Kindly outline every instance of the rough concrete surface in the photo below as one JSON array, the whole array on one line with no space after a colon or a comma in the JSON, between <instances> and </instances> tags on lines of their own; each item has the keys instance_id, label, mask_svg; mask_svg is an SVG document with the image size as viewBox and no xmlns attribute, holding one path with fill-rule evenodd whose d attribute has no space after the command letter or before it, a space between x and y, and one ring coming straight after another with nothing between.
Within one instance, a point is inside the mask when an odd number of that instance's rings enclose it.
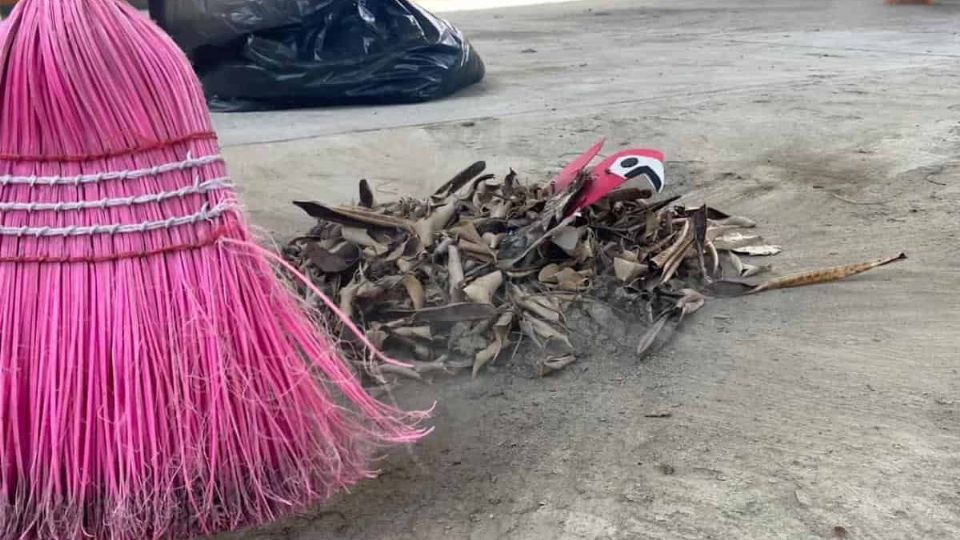
<instances>
[{"instance_id":1,"label":"rough concrete surface","mask_svg":"<svg viewBox=\"0 0 960 540\"><path fill-rule=\"evenodd\" d=\"M358 178L367 177L386 195L425 192L474 159L485 159L496 173L512 166L528 179L542 179L602 135L612 147L638 143L666 151L670 189L692 205L704 202L758 220L765 238L786 248L773 262L778 272L907 252L910 260L840 283L711 302L683 325L672 344L642 362L631 356L636 339L608 320L605 346L584 350L579 362L554 378L528 380L504 366L473 381L466 377L402 386L396 396L405 407L423 407L436 400L435 433L421 444L386 457L380 477L321 508L257 531L223 535L223 539L666 538L832 538L923 539L960 538L960 210L960 4L941 1L930 7L888 7L877 1L638 0L581 2L446 15L469 35L490 68L486 82L451 99L414 106L314 110L218 116L231 168L243 183L248 207L258 225L286 237L312 223L288 203L293 198L351 199ZM666 410L670 417L645 417Z\"/></svg>"}]
</instances>

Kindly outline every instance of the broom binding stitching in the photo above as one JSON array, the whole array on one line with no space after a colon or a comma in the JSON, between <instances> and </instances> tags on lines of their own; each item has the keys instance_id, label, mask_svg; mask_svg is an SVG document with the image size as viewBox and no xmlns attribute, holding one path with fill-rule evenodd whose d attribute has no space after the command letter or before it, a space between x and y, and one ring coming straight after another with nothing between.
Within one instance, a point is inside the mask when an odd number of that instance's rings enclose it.
<instances>
[{"instance_id":1,"label":"broom binding stitching","mask_svg":"<svg viewBox=\"0 0 960 540\"><path fill-rule=\"evenodd\" d=\"M224 226L219 228L205 238L192 242L163 247L151 250L122 252L111 254L92 256L49 256L45 255L31 256L0 256L0 263L28 264L33 263L54 263L58 264L71 263L92 263L109 262L121 260L142 258L155 255L161 255L181 251L201 248L213 245L232 232L233 228L229 226Z\"/></svg>"},{"instance_id":2,"label":"broom binding stitching","mask_svg":"<svg viewBox=\"0 0 960 540\"><path fill-rule=\"evenodd\" d=\"M237 206L234 202L224 201L211 208L207 203L203 204L199 212L183 216L178 216L156 221L149 221L133 224L119 224L84 226L72 226L56 228L52 227L0 227L0 236L33 236L37 237L56 236L81 236L101 234L140 233L206 221L211 223L217 218L226 213L237 210Z\"/></svg>"},{"instance_id":3,"label":"broom binding stitching","mask_svg":"<svg viewBox=\"0 0 960 540\"><path fill-rule=\"evenodd\" d=\"M11 161L64 162L70 162L89 161L147 152L189 142L203 140L216 140L216 132L206 131L186 135L168 140L158 141L142 146L130 147L98 153L71 155L62 155L54 156L34 155L0 154L0 160Z\"/></svg>"},{"instance_id":4,"label":"broom binding stitching","mask_svg":"<svg viewBox=\"0 0 960 540\"><path fill-rule=\"evenodd\" d=\"M108 208L160 202L171 199L185 197L191 195L206 193L211 191L234 187L227 177L222 177L202 182L198 178L192 186L188 186L172 191L118 198L105 198L100 200L68 202L46 203L32 202L28 203L20 202L14 202L0 203L0 212L7 211L24 211L28 212L41 211L64 211Z\"/></svg>"},{"instance_id":5,"label":"broom binding stitching","mask_svg":"<svg viewBox=\"0 0 960 540\"><path fill-rule=\"evenodd\" d=\"M28 185L32 187L39 185L78 185L90 183L97 183L108 180L131 180L136 179L195 168L224 161L221 154L211 155L194 158L188 152L185 160L167 163L147 168L76 176L14 176L10 175L0 176L0 186L11 185Z\"/></svg>"}]
</instances>

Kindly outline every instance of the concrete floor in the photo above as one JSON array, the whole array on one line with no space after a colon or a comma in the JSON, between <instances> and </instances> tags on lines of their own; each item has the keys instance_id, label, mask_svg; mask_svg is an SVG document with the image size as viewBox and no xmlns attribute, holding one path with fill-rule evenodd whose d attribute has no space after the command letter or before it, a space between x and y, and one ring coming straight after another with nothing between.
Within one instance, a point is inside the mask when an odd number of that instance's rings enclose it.
<instances>
[{"instance_id":1,"label":"concrete floor","mask_svg":"<svg viewBox=\"0 0 960 540\"><path fill-rule=\"evenodd\" d=\"M603 135L612 147L631 144L659 147L668 154L667 182L691 204L703 202L757 219L766 238L786 248L773 262L778 272L908 251L910 261L843 283L710 303L689 322L668 349L641 363L630 357L630 337L550 380L526 380L502 370L473 381L461 379L404 387L397 396L410 407L438 400L435 435L411 451L388 457L382 477L303 517L225 539L392 538L829 538L846 531L850 538L960 538L960 260L960 36L960 4L943 2L931 7L887 7L878 0L735 1L685 0L589 1L446 15L472 38L490 68L486 82L453 98L421 105L217 116L228 159L256 224L279 236L292 235L312 225L288 201L298 198L351 200L358 178L367 177L384 196L425 192L474 159L485 159L495 173L513 167L529 180L542 179ZM644 412L670 409L670 418L645 418Z\"/></svg>"}]
</instances>

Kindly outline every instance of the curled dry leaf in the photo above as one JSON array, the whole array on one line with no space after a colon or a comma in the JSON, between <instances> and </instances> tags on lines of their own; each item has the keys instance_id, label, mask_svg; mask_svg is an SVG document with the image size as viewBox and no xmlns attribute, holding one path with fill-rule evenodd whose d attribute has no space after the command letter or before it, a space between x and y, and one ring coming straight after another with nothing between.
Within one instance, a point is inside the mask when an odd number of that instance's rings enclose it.
<instances>
[{"instance_id":1,"label":"curled dry leaf","mask_svg":"<svg viewBox=\"0 0 960 540\"><path fill-rule=\"evenodd\" d=\"M734 253L730 252L726 252L725 255L728 261L730 261L734 274L738 276L742 276L744 272L744 265L741 259Z\"/></svg>"},{"instance_id":2,"label":"curled dry leaf","mask_svg":"<svg viewBox=\"0 0 960 540\"><path fill-rule=\"evenodd\" d=\"M386 254L389 250L387 246L373 239L365 229L349 227L343 227L341 230L342 237L347 241L360 246L371 248L377 256Z\"/></svg>"},{"instance_id":3,"label":"curled dry leaf","mask_svg":"<svg viewBox=\"0 0 960 540\"><path fill-rule=\"evenodd\" d=\"M694 242L693 228L689 220L684 220L681 231L676 237L673 243L663 251L652 258L652 262L661 270L661 274L657 284L663 284L667 282L671 279L686 255L687 251Z\"/></svg>"},{"instance_id":4,"label":"curled dry leaf","mask_svg":"<svg viewBox=\"0 0 960 540\"><path fill-rule=\"evenodd\" d=\"M558 281L556 275L563 269L557 264L552 263L547 265L541 269L538 275L538 281L545 283L557 283Z\"/></svg>"},{"instance_id":5,"label":"curled dry leaf","mask_svg":"<svg viewBox=\"0 0 960 540\"><path fill-rule=\"evenodd\" d=\"M410 326L390 328L390 333L400 337L421 339L429 341L433 339L431 329L429 325L425 325L421 326Z\"/></svg>"},{"instance_id":6,"label":"curled dry leaf","mask_svg":"<svg viewBox=\"0 0 960 540\"><path fill-rule=\"evenodd\" d=\"M705 303L706 297L698 291L691 289L682 289L683 296L677 301L676 307L679 309L679 317L681 319L685 316L693 313L700 309Z\"/></svg>"},{"instance_id":7,"label":"curled dry leaf","mask_svg":"<svg viewBox=\"0 0 960 540\"><path fill-rule=\"evenodd\" d=\"M367 330L365 334L372 344L381 349L388 335L386 331L378 327L374 327L368 330Z\"/></svg>"},{"instance_id":8,"label":"curled dry leaf","mask_svg":"<svg viewBox=\"0 0 960 540\"><path fill-rule=\"evenodd\" d=\"M486 261L491 262L495 259L494 253L483 243L476 243L461 239L458 244L459 248L464 252Z\"/></svg>"},{"instance_id":9,"label":"curled dry leaf","mask_svg":"<svg viewBox=\"0 0 960 540\"><path fill-rule=\"evenodd\" d=\"M312 264L325 273L337 273L342 272L354 266L360 258L360 251L354 245L347 243L342 243L342 248L335 250L328 250L320 246L319 242L306 245L305 251L306 255L310 260Z\"/></svg>"},{"instance_id":10,"label":"curled dry leaf","mask_svg":"<svg viewBox=\"0 0 960 540\"><path fill-rule=\"evenodd\" d=\"M361 179L359 183L359 193L360 205L366 208L372 208L376 205L374 195L366 179Z\"/></svg>"},{"instance_id":11,"label":"curled dry leaf","mask_svg":"<svg viewBox=\"0 0 960 540\"><path fill-rule=\"evenodd\" d=\"M416 233L423 245L429 247L434 242L434 235L444 229L451 220L456 212L457 206L455 202L450 202L437 209L430 215L417 221L414 226Z\"/></svg>"},{"instance_id":12,"label":"curled dry leaf","mask_svg":"<svg viewBox=\"0 0 960 540\"><path fill-rule=\"evenodd\" d=\"M558 287L562 290L575 292L584 289L589 282L589 276L584 272L574 270L571 268L564 268L554 276L557 281Z\"/></svg>"},{"instance_id":13,"label":"curled dry leaf","mask_svg":"<svg viewBox=\"0 0 960 540\"><path fill-rule=\"evenodd\" d=\"M449 292L450 298L454 301L459 301L463 295L461 289L464 278L464 272L460 256L459 248L451 245L447 248L448 261L447 268L448 274Z\"/></svg>"},{"instance_id":14,"label":"curled dry leaf","mask_svg":"<svg viewBox=\"0 0 960 540\"><path fill-rule=\"evenodd\" d=\"M641 356L648 352L654 343L668 321L669 313L664 313L653 322L653 323L641 337L637 347L636 354Z\"/></svg>"},{"instance_id":15,"label":"curled dry leaf","mask_svg":"<svg viewBox=\"0 0 960 540\"><path fill-rule=\"evenodd\" d=\"M706 297L697 291L690 289L684 289L680 292L684 295L670 309L666 310L656 318L640 339L637 348L637 355L641 356L648 353L667 327L673 329L687 315L691 314L700 309L705 303Z\"/></svg>"},{"instance_id":16,"label":"curled dry leaf","mask_svg":"<svg viewBox=\"0 0 960 540\"><path fill-rule=\"evenodd\" d=\"M412 271L416 266L414 262L405 258L401 258L396 261L397 266L399 271L403 273L408 273Z\"/></svg>"},{"instance_id":17,"label":"curled dry leaf","mask_svg":"<svg viewBox=\"0 0 960 540\"><path fill-rule=\"evenodd\" d=\"M417 277L411 274L406 274L403 278L403 282L414 309L420 310L425 306L426 298L425 290L422 284Z\"/></svg>"},{"instance_id":18,"label":"curled dry leaf","mask_svg":"<svg viewBox=\"0 0 960 540\"><path fill-rule=\"evenodd\" d=\"M514 319L513 312L505 312L499 316L493 327L494 339L488 346L476 354L472 368L472 376L476 377L480 370L490 362L496 359L502 350L503 346L507 343L507 338Z\"/></svg>"},{"instance_id":19,"label":"curled dry leaf","mask_svg":"<svg viewBox=\"0 0 960 540\"><path fill-rule=\"evenodd\" d=\"M748 218L740 216L729 216L725 218L714 220L719 225L724 225L745 228L752 228L756 227L756 222Z\"/></svg>"},{"instance_id":20,"label":"curled dry leaf","mask_svg":"<svg viewBox=\"0 0 960 540\"><path fill-rule=\"evenodd\" d=\"M384 363L378 366L375 370L380 372L379 380L381 385L387 382L382 376L382 374L391 374L400 376L419 381L423 381L423 378L415 369L398 365Z\"/></svg>"},{"instance_id":21,"label":"curled dry leaf","mask_svg":"<svg viewBox=\"0 0 960 540\"><path fill-rule=\"evenodd\" d=\"M431 348L416 339L411 338L398 334L394 333L389 336L390 341L395 342L408 350L417 358L421 360L428 361L432 360L433 356Z\"/></svg>"},{"instance_id":22,"label":"curled dry leaf","mask_svg":"<svg viewBox=\"0 0 960 540\"><path fill-rule=\"evenodd\" d=\"M442 199L454 193L485 171L486 165L484 161L479 161L472 164L457 174L450 180L439 187L434 193L434 197Z\"/></svg>"},{"instance_id":23,"label":"curled dry leaf","mask_svg":"<svg viewBox=\"0 0 960 540\"><path fill-rule=\"evenodd\" d=\"M542 360L538 363L538 376L543 377L561 370L577 361L575 355L564 355L566 356L553 357L549 357Z\"/></svg>"},{"instance_id":24,"label":"curled dry leaf","mask_svg":"<svg viewBox=\"0 0 960 540\"><path fill-rule=\"evenodd\" d=\"M750 235L744 234L736 230L725 230L712 241L719 250L733 250L745 246L757 244L763 241L762 237L758 235Z\"/></svg>"},{"instance_id":25,"label":"curled dry leaf","mask_svg":"<svg viewBox=\"0 0 960 540\"><path fill-rule=\"evenodd\" d=\"M779 245L750 245L733 248L730 250L740 255L757 256L770 256L778 254L783 250Z\"/></svg>"},{"instance_id":26,"label":"curled dry leaf","mask_svg":"<svg viewBox=\"0 0 960 540\"><path fill-rule=\"evenodd\" d=\"M650 189L630 188L626 188L624 189L618 189L609 193L604 199L609 203L613 203L625 201L630 201L642 199L648 199L654 194Z\"/></svg>"},{"instance_id":27,"label":"curled dry leaf","mask_svg":"<svg viewBox=\"0 0 960 540\"><path fill-rule=\"evenodd\" d=\"M566 226L557 230L551 239L552 243L559 247L569 256L574 256L581 239L583 232L582 228Z\"/></svg>"},{"instance_id":28,"label":"curled dry leaf","mask_svg":"<svg viewBox=\"0 0 960 540\"><path fill-rule=\"evenodd\" d=\"M897 256L868 262L834 267L798 273L775 278L756 284L741 281L729 280L716 281L707 288L707 292L713 296L724 297L738 296L772 290L797 287L836 281L865 272L869 270L907 259L906 255L902 253Z\"/></svg>"},{"instance_id":29,"label":"curled dry leaf","mask_svg":"<svg viewBox=\"0 0 960 540\"><path fill-rule=\"evenodd\" d=\"M525 315L522 320L521 328L537 345L540 348L547 351L552 354L568 354L572 353L574 349L566 333L559 330L555 327L533 316Z\"/></svg>"},{"instance_id":30,"label":"curled dry leaf","mask_svg":"<svg viewBox=\"0 0 960 540\"><path fill-rule=\"evenodd\" d=\"M462 221L455 226L449 229L448 233L455 236L459 239L468 241L475 244L485 244L473 221Z\"/></svg>"},{"instance_id":31,"label":"curled dry leaf","mask_svg":"<svg viewBox=\"0 0 960 540\"><path fill-rule=\"evenodd\" d=\"M840 280L855 275L895 262L901 261L907 258L906 254L902 253L896 256L862 263L832 267L824 269L799 273L769 280L755 286L748 292L755 293L770 290L803 286L830 282Z\"/></svg>"},{"instance_id":32,"label":"curled dry leaf","mask_svg":"<svg viewBox=\"0 0 960 540\"><path fill-rule=\"evenodd\" d=\"M635 281L636 279L645 275L649 269L649 266L623 258L618 257L614 259L614 273L619 280L624 283L629 283Z\"/></svg>"},{"instance_id":33,"label":"curled dry leaf","mask_svg":"<svg viewBox=\"0 0 960 540\"><path fill-rule=\"evenodd\" d=\"M363 208L341 207L333 208L317 202L296 201L293 203L317 219L336 223L348 227L362 228L375 227L404 230L412 233L415 232L414 223L406 219L379 213Z\"/></svg>"},{"instance_id":34,"label":"curled dry leaf","mask_svg":"<svg viewBox=\"0 0 960 540\"><path fill-rule=\"evenodd\" d=\"M418 323L443 323L484 320L491 318L496 312L495 308L488 304L472 303L466 302L464 303L455 303L442 306L430 307L418 310L411 314L411 322Z\"/></svg>"},{"instance_id":35,"label":"curled dry leaf","mask_svg":"<svg viewBox=\"0 0 960 540\"><path fill-rule=\"evenodd\" d=\"M715 277L719 273L720 267L720 256L713 242L706 242L706 250L709 255L710 266L708 268L708 277Z\"/></svg>"},{"instance_id":36,"label":"curled dry leaf","mask_svg":"<svg viewBox=\"0 0 960 540\"><path fill-rule=\"evenodd\" d=\"M504 200L499 202L490 210L490 217L496 219L502 219L508 216L510 212L512 206L509 201Z\"/></svg>"},{"instance_id":37,"label":"curled dry leaf","mask_svg":"<svg viewBox=\"0 0 960 540\"><path fill-rule=\"evenodd\" d=\"M528 295L521 292L514 293L514 302L523 310L528 311L537 317L545 321L553 323L559 323L562 319L559 309L542 297L533 295Z\"/></svg>"},{"instance_id":38,"label":"curled dry leaf","mask_svg":"<svg viewBox=\"0 0 960 540\"><path fill-rule=\"evenodd\" d=\"M477 303L492 304L493 296L503 283L503 273L500 271L495 271L478 278L462 290L467 298Z\"/></svg>"},{"instance_id":39,"label":"curled dry leaf","mask_svg":"<svg viewBox=\"0 0 960 540\"><path fill-rule=\"evenodd\" d=\"M426 362L413 360L414 361L408 361L416 372L421 374L437 372L449 373L451 371L447 368L445 357L441 357L435 360Z\"/></svg>"},{"instance_id":40,"label":"curled dry leaf","mask_svg":"<svg viewBox=\"0 0 960 540\"><path fill-rule=\"evenodd\" d=\"M741 277L750 277L758 275L764 273L768 272L772 269L770 265L759 265L743 264L740 274Z\"/></svg>"},{"instance_id":41,"label":"curled dry leaf","mask_svg":"<svg viewBox=\"0 0 960 540\"><path fill-rule=\"evenodd\" d=\"M349 317L353 317L353 301L360 287L360 285L354 282L352 282L341 289L340 294L339 309Z\"/></svg>"}]
</instances>

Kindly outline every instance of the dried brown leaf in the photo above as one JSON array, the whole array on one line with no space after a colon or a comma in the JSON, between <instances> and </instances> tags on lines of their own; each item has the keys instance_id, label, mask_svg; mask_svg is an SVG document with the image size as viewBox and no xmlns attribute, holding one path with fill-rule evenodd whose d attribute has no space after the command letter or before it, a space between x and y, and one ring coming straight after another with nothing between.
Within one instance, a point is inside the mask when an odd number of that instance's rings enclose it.
<instances>
[{"instance_id":1,"label":"dried brown leaf","mask_svg":"<svg viewBox=\"0 0 960 540\"><path fill-rule=\"evenodd\" d=\"M500 219L507 217L509 214L512 206L510 201L504 200L499 201L491 208L490 215L491 218Z\"/></svg>"},{"instance_id":2,"label":"dried brown leaf","mask_svg":"<svg viewBox=\"0 0 960 540\"><path fill-rule=\"evenodd\" d=\"M435 234L447 227L457 211L457 204L454 202L450 202L436 209L429 216L422 218L415 223L414 228L419 238L423 245L428 247L433 244Z\"/></svg>"},{"instance_id":3,"label":"dried brown leaf","mask_svg":"<svg viewBox=\"0 0 960 540\"><path fill-rule=\"evenodd\" d=\"M654 194L650 189L633 188L618 189L607 194L604 198L605 202L612 203L626 201L631 201L643 199L648 199Z\"/></svg>"},{"instance_id":4,"label":"dried brown leaf","mask_svg":"<svg viewBox=\"0 0 960 540\"><path fill-rule=\"evenodd\" d=\"M736 230L723 229L721 234L713 240L716 247L721 250L733 250L745 246L758 244L763 241L762 237L758 235L750 235L744 234Z\"/></svg>"},{"instance_id":5,"label":"dried brown leaf","mask_svg":"<svg viewBox=\"0 0 960 540\"><path fill-rule=\"evenodd\" d=\"M544 283L557 283L557 275L562 269L558 264L551 263L541 269L538 275L538 280Z\"/></svg>"},{"instance_id":6,"label":"dried brown leaf","mask_svg":"<svg viewBox=\"0 0 960 540\"><path fill-rule=\"evenodd\" d=\"M417 277L411 274L408 274L403 277L403 283L406 289L412 304L413 308L418 310L424 307L426 299L425 291L423 285Z\"/></svg>"},{"instance_id":7,"label":"dried brown leaf","mask_svg":"<svg viewBox=\"0 0 960 540\"><path fill-rule=\"evenodd\" d=\"M354 282L352 282L340 290L339 309L347 315L347 316L352 318L353 314L353 302L360 287L360 285Z\"/></svg>"},{"instance_id":8,"label":"dried brown leaf","mask_svg":"<svg viewBox=\"0 0 960 540\"><path fill-rule=\"evenodd\" d=\"M583 228L577 227L565 226L557 230L551 237L551 242L562 249L568 256L573 256L576 251L583 233Z\"/></svg>"},{"instance_id":9,"label":"dried brown leaf","mask_svg":"<svg viewBox=\"0 0 960 540\"><path fill-rule=\"evenodd\" d=\"M432 340L433 338L430 326L428 325L423 325L421 326L406 326L390 328L390 332L395 335L408 338L414 339Z\"/></svg>"},{"instance_id":10,"label":"dried brown leaf","mask_svg":"<svg viewBox=\"0 0 960 540\"><path fill-rule=\"evenodd\" d=\"M728 216L728 217L715 220L713 221L719 225L725 225L744 228L752 228L756 226L756 222L748 218L740 216Z\"/></svg>"},{"instance_id":11,"label":"dried brown leaf","mask_svg":"<svg viewBox=\"0 0 960 540\"><path fill-rule=\"evenodd\" d=\"M709 255L710 265L708 268L708 277L716 277L720 269L720 256L713 242L706 242L706 251Z\"/></svg>"},{"instance_id":12,"label":"dried brown leaf","mask_svg":"<svg viewBox=\"0 0 960 540\"><path fill-rule=\"evenodd\" d=\"M375 205L375 200L374 195L366 179L361 179L359 183L359 198L361 206L368 208L373 208Z\"/></svg>"},{"instance_id":13,"label":"dried brown leaf","mask_svg":"<svg viewBox=\"0 0 960 540\"><path fill-rule=\"evenodd\" d=\"M513 279L522 279L538 274L538 270L535 268L531 269L521 270L509 270L505 272L507 276Z\"/></svg>"},{"instance_id":14,"label":"dried brown leaf","mask_svg":"<svg viewBox=\"0 0 960 540\"><path fill-rule=\"evenodd\" d=\"M741 255L756 256L770 256L778 254L783 250L779 245L749 245L730 249L733 252Z\"/></svg>"},{"instance_id":15,"label":"dried brown leaf","mask_svg":"<svg viewBox=\"0 0 960 540\"><path fill-rule=\"evenodd\" d=\"M423 380L422 376L415 369L403 366L392 364L388 364L384 363L377 366L376 369L382 373L397 375L416 380L421 381Z\"/></svg>"},{"instance_id":16,"label":"dried brown leaf","mask_svg":"<svg viewBox=\"0 0 960 540\"><path fill-rule=\"evenodd\" d=\"M758 275L764 273L768 272L772 269L770 265L759 265L743 264L740 274L741 277L750 277Z\"/></svg>"},{"instance_id":17,"label":"dried brown leaf","mask_svg":"<svg viewBox=\"0 0 960 540\"><path fill-rule=\"evenodd\" d=\"M895 262L904 260L908 257L903 253L896 256L868 262L833 267L790 275L769 280L755 286L749 292L754 293L771 290L796 287L830 282L840 280L855 275Z\"/></svg>"},{"instance_id":18,"label":"dried brown leaf","mask_svg":"<svg viewBox=\"0 0 960 540\"><path fill-rule=\"evenodd\" d=\"M491 232L487 232L482 235L482 242L486 245L491 249L495 249L498 247L500 240L503 236L502 234L496 234Z\"/></svg>"},{"instance_id":19,"label":"dried brown leaf","mask_svg":"<svg viewBox=\"0 0 960 540\"><path fill-rule=\"evenodd\" d=\"M448 261L447 268L449 288L448 292L452 300L456 302L462 299L462 286L464 279L464 272L460 255L459 248L452 245L447 248Z\"/></svg>"},{"instance_id":20,"label":"dried brown leaf","mask_svg":"<svg viewBox=\"0 0 960 540\"><path fill-rule=\"evenodd\" d=\"M396 261L397 266L399 271L403 273L408 273L412 271L416 267L416 263L413 261L405 258L401 258Z\"/></svg>"},{"instance_id":21,"label":"dried brown leaf","mask_svg":"<svg viewBox=\"0 0 960 540\"><path fill-rule=\"evenodd\" d=\"M713 297L726 298L734 297L749 294L754 287L754 284L737 280L728 279L714 281L705 287L705 292Z\"/></svg>"},{"instance_id":22,"label":"dried brown leaf","mask_svg":"<svg viewBox=\"0 0 960 540\"><path fill-rule=\"evenodd\" d=\"M663 251L653 257L652 261L661 271L660 277L657 281L657 285L665 283L671 279L694 241L693 228L690 221L685 219L682 226L681 230L672 244Z\"/></svg>"},{"instance_id":23,"label":"dried brown leaf","mask_svg":"<svg viewBox=\"0 0 960 540\"><path fill-rule=\"evenodd\" d=\"M542 349L553 351L560 351L558 354L572 353L574 348L570 342L568 335L546 322L534 317L528 315L523 318L521 325L521 329Z\"/></svg>"},{"instance_id":24,"label":"dried brown leaf","mask_svg":"<svg viewBox=\"0 0 960 540\"><path fill-rule=\"evenodd\" d=\"M614 259L614 272L616 276L621 282L628 283L633 281L647 273L650 268L646 265L623 258L618 257Z\"/></svg>"},{"instance_id":25,"label":"dried brown leaf","mask_svg":"<svg viewBox=\"0 0 960 540\"><path fill-rule=\"evenodd\" d=\"M442 198L456 192L462 187L481 174L486 169L486 165L484 161L479 161L470 165L470 166L458 173L450 180L439 187L434 193L434 197Z\"/></svg>"},{"instance_id":26,"label":"dried brown leaf","mask_svg":"<svg viewBox=\"0 0 960 540\"><path fill-rule=\"evenodd\" d=\"M472 303L467 302L463 303L455 303L442 306L425 308L414 312L410 314L411 322L418 323L443 323L486 320L491 318L496 314L496 310L492 305L488 304Z\"/></svg>"},{"instance_id":27,"label":"dried brown leaf","mask_svg":"<svg viewBox=\"0 0 960 540\"><path fill-rule=\"evenodd\" d=\"M349 227L342 227L341 232L343 239L356 245L370 248L377 256L381 256L385 254L389 251L389 247L377 241L370 236L366 229Z\"/></svg>"},{"instance_id":28,"label":"dried brown leaf","mask_svg":"<svg viewBox=\"0 0 960 540\"><path fill-rule=\"evenodd\" d=\"M448 233L460 239L468 241L477 244L486 244L478 231L474 222L470 220L466 221L462 221L455 226L449 229Z\"/></svg>"},{"instance_id":29,"label":"dried brown leaf","mask_svg":"<svg viewBox=\"0 0 960 540\"><path fill-rule=\"evenodd\" d=\"M706 297L698 291L691 289L682 289L683 296L677 301L676 306L679 310L678 318L680 319L699 310L705 303Z\"/></svg>"},{"instance_id":30,"label":"dried brown leaf","mask_svg":"<svg viewBox=\"0 0 960 540\"><path fill-rule=\"evenodd\" d=\"M458 245L462 251L488 262L491 262L495 260L495 255L492 250L489 249L486 244L482 243L479 244L462 239L458 242Z\"/></svg>"},{"instance_id":31,"label":"dried brown leaf","mask_svg":"<svg viewBox=\"0 0 960 540\"><path fill-rule=\"evenodd\" d=\"M553 357L549 357L540 361L538 364L538 375L542 377L561 370L568 366L576 361L576 357L573 355L564 355L566 356Z\"/></svg>"},{"instance_id":32,"label":"dried brown leaf","mask_svg":"<svg viewBox=\"0 0 960 540\"><path fill-rule=\"evenodd\" d=\"M306 246L305 250L305 254L314 266L324 273L336 273L341 272L350 268L359 260L360 253L356 246L349 244L344 244L345 247L336 251L332 251L325 249L318 243L311 243Z\"/></svg>"},{"instance_id":33,"label":"dried brown leaf","mask_svg":"<svg viewBox=\"0 0 960 540\"><path fill-rule=\"evenodd\" d=\"M575 214L562 219L555 227L548 230L529 244L523 252L512 260L506 262L511 266L516 264L525 259L527 255L544 242L551 239L553 236L563 229L576 218ZM534 224L534 228L538 228L551 220L545 220L540 223Z\"/></svg>"},{"instance_id":34,"label":"dried brown leaf","mask_svg":"<svg viewBox=\"0 0 960 540\"><path fill-rule=\"evenodd\" d=\"M315 201L295 201L294 204L319 220L337 223L346 227L364 228L375 227L404 230L411 233L415 232L413 223L403 218L382 214L364 208L344 207L333 208Z\"/></svg>"},{"instance_id":35,"label":"dried brown leaf","mask_svg":"<svg viewBox=\"0 0 960 540\"><path fill-rule=\"evenodd\" d=\"M476 377L482 367L497 357L500 353L502 349L503 343L496 340L492 342L485 348L476 353L472 368L472 376Z\"/></svg>"},{"instance_id":36,"label":"dried brown leaf","mask_svg":"<svg viewBox=\"0 0 960 540\"><path fill-rule=\"evenodd\" d=\"M476 377L480 370L486 365L497 358L502 350L507 341L507 337L513 321L513 312L502 313L494 325L494 341L476 354L472 368L472 376Z\"/></svg>"},{"instance_id":37,"label":"dried brown leaf","mask_svg":"<svg viewBox=\"0 0 960 540\"><path fill-rule=\"evenodd\" d=\"M742 276L744 269L744 265L740 258L736 254L731 252L727 252L726 255L727 258L730 262L735 274L738 276Z\"/></svg>"},{"instance_id":38,"label":"dried brown leaf","mask_svg":"<svg viewBox=\"0 0 960 540\"><path fill-rule=\"evenodd\" d=\"M495 271L478 278L463 289L463 291L467 298L477 303L482 303L491 304L494 295L503 282L503 273L499 271Z\"/></svg>"},{"instance_id":39,"label":"dried brown leaf","mask_svg":"<svg viewBox=\"0 0 960 540\"><path fill-rule=\"evenodd\" d=\"M637 347L636 354L640 356L644 355L652 346L668 321L669 316L669 312L663 314L654 321L654 322L641 337Z\"/></svg>"},{"instance_id":40,"label":"dried brown leaf","mask_svg":"<svg viewBox=\"0 0 960 540\"><path fill-rule=\"evenodd\" d=\"M385 341L388 336L387 332L377 326L366 331L365 334L372 344L378 348L382 348Z\"/></svg>"},{"instance_id":41,"label":"dried brown leaf","mask_svg":"<svg viewBox=\"0 0 960 540\"><path fill-rule=\"evenodd\" d=\"M586 287L589 281L589 277L582 272L577 271L571 268L564 268L555 275L560 289L568 291L579 291Z\"/></svg>"},{"instance_id":42,"label":"dried brown leaf","mask_svg":"<svg viewBox=\"0 0 960 540\"><path fill-rule=\"evenodd\" d=\"M533 295L528 295L517 290L513 295L513 299L517 306L526 311L530 312L540 319L553 323L558 323L562 319L560 311L548 302L537 296Z\"/></svg>"}]
</instances>

